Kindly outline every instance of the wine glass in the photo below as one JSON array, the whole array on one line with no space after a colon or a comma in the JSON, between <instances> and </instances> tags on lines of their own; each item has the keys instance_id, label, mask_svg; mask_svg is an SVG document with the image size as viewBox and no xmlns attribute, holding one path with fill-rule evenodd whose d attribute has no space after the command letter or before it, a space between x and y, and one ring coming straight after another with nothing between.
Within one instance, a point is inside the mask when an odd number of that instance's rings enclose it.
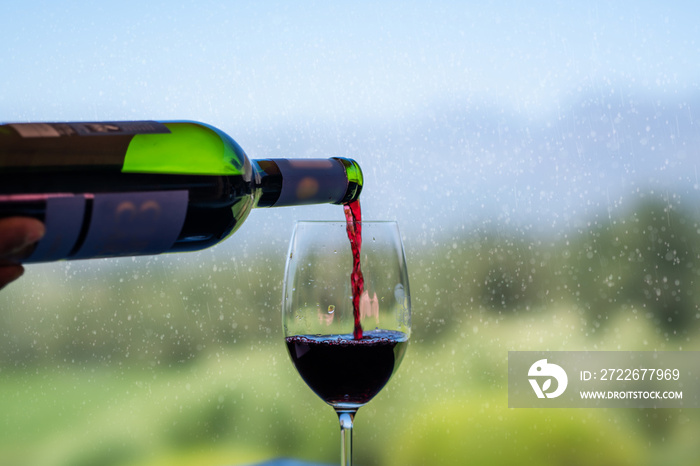
<instances>
[{"instance_id":1,"label":"wine glass","mask_svg":"<svg viewBox=\"0 0 700 466\"><path fill-rule=\"evenodd\" d=\"M341 465L352 465L352 433L354 416L358 409L367 403L384 387L398 367L404 355L410 335L410 292L403 247L397 223L393 221L358 222L300 221L295 224L286 265L282 308L284 334L288 351L296 369L308 386L324 401L334 408L339 418L341 431Z\"/></svg>"}]
</instances>

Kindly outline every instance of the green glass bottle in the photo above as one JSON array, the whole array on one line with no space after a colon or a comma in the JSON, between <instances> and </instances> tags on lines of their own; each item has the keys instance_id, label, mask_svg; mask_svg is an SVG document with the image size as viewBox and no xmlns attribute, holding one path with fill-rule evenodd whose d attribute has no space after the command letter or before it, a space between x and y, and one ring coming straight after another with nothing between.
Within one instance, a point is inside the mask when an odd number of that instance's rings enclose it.
<instances>
[{"instance_id":1,"label":"green glass bottle","mask_svg":"<svg viewBox=\"0 0 700 466\"><path fill-rule=\"evenodd\" d=\"M24 263L123 256L200 250L221 242L238 229L253 208L326 203L345 204L358 199L363 183L362 170L354 160L343 158L319 159L278 159L250 160L236 142L219 129L199 122L183 121L164 122L135 121L131 122L26 123L0 125L0 217L30 216L44 221L47 233Z\"/></svg>"}]
</instances>

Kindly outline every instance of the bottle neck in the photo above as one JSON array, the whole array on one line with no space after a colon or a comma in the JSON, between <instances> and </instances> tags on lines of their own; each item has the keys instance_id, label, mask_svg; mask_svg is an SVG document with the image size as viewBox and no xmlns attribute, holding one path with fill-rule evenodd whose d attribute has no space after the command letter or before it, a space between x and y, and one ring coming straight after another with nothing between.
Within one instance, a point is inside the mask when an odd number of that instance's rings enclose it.
<instances>
[{"instance_id":1,"label":"bottle neck","mask_svg":"<svg viewBox=\"0 0 700 466\"><path fill-rule=\"evenodd\" d=\"M326 203L337 204L345 204L358 199L362 188L363 181L361 169L354 160L342 158L330 159L276 159L254 160L256 187L260 193L256 207L275 207Z\"/></svg>"}]
</instances>

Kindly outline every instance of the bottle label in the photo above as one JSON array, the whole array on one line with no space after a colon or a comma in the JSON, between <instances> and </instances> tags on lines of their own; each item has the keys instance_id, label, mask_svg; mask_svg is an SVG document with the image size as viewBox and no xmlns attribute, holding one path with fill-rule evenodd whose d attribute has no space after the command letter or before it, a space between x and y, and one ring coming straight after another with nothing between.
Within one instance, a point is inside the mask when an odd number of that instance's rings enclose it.
<instances>
[{"instance_id":1,"label":"bottle label","mask_svg":"<svg viewBox=\"0 0 700 466\"><path fill-rule=\"evenodd\" d=\"M164 124L154 121L121 121L117 122L82 122L60 123L21 123L9 124L22 138L42 138L68 136L78 135L81 136L103 136L170 133L170 131Z\"/></svg>"},{"instance_id":2,"label":"bottle label","mask_svg":"<svg viewBox=\"0 0 700 466\"><path fill-rule=\"evenodd\" d=\"M45 223L46 229L46 234L39 242L30 257L22 262L46 262L64 259L70 254L78 239L85 214L86 197L81 195L65 195L57 194L46 199Z\"/></svg>"},{"instance_id":3,"label":"bottle label","mask_svg":"<svg viewBox=\"0 0 700 466\"><path fill-rule=\"evenodd\" d=\"M34 252L25 262L46 262L65 258L80 259L164 253L169 250L176 241L184 223L188 201L188 192L184 190L160 192L140 192L50 196L46 201L46 235L38 244Z\"/></svg>"},{"instance_id":4,"label":"bottle label","mask_svg":"<svg viewBox=\"0 0 700 466\"><path fill-rule=\"evenodd\" d=\"M300 205L324 203L337 203L342 200L346 192L348 184L346 172L342 164L332 159L300 159L295 160L281 159L272 159L277 165L282 176L282 187L278 200L274 203L274 207L283 206Z\"/></svg>"}]
</instances>

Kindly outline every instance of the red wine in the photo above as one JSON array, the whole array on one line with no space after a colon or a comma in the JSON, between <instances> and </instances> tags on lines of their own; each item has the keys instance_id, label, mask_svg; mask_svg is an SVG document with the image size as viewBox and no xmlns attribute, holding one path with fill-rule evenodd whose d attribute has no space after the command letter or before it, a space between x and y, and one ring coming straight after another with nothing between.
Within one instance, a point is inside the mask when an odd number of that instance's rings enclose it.
<instances>
[{"instance_id":1,"label":"red wine","mask_svg":"<svg viewBox=\"0 0 700 466\"><path fill-rule=\"evenodd\" d=\"M359 306L361 296L364 290L364 280L361 268L361 263L360 258L362 239L361 209L359 199L344 205L344 210L347 226L347 233L351 246L353 261L353 266L351 274L351 280L354 323L353 337L357 340L363 339L363 332L360 320L360 311Z\"/></svg>"},{"instance_id":2,"label":"red wine","mask_svg":"<svg viewBox=\"0 0 700 466\"><path fill-rule=\"evenodd\" d=\"M361 406L370 401L387 383L403 358L408 342L407 335L399 331L375 330L366 333L363 339L358 340L351 335L302 335L287 337L286 344L292 360L297 370L306 383L319 397L332 406Z\"/></svg>"}]
</instances>

